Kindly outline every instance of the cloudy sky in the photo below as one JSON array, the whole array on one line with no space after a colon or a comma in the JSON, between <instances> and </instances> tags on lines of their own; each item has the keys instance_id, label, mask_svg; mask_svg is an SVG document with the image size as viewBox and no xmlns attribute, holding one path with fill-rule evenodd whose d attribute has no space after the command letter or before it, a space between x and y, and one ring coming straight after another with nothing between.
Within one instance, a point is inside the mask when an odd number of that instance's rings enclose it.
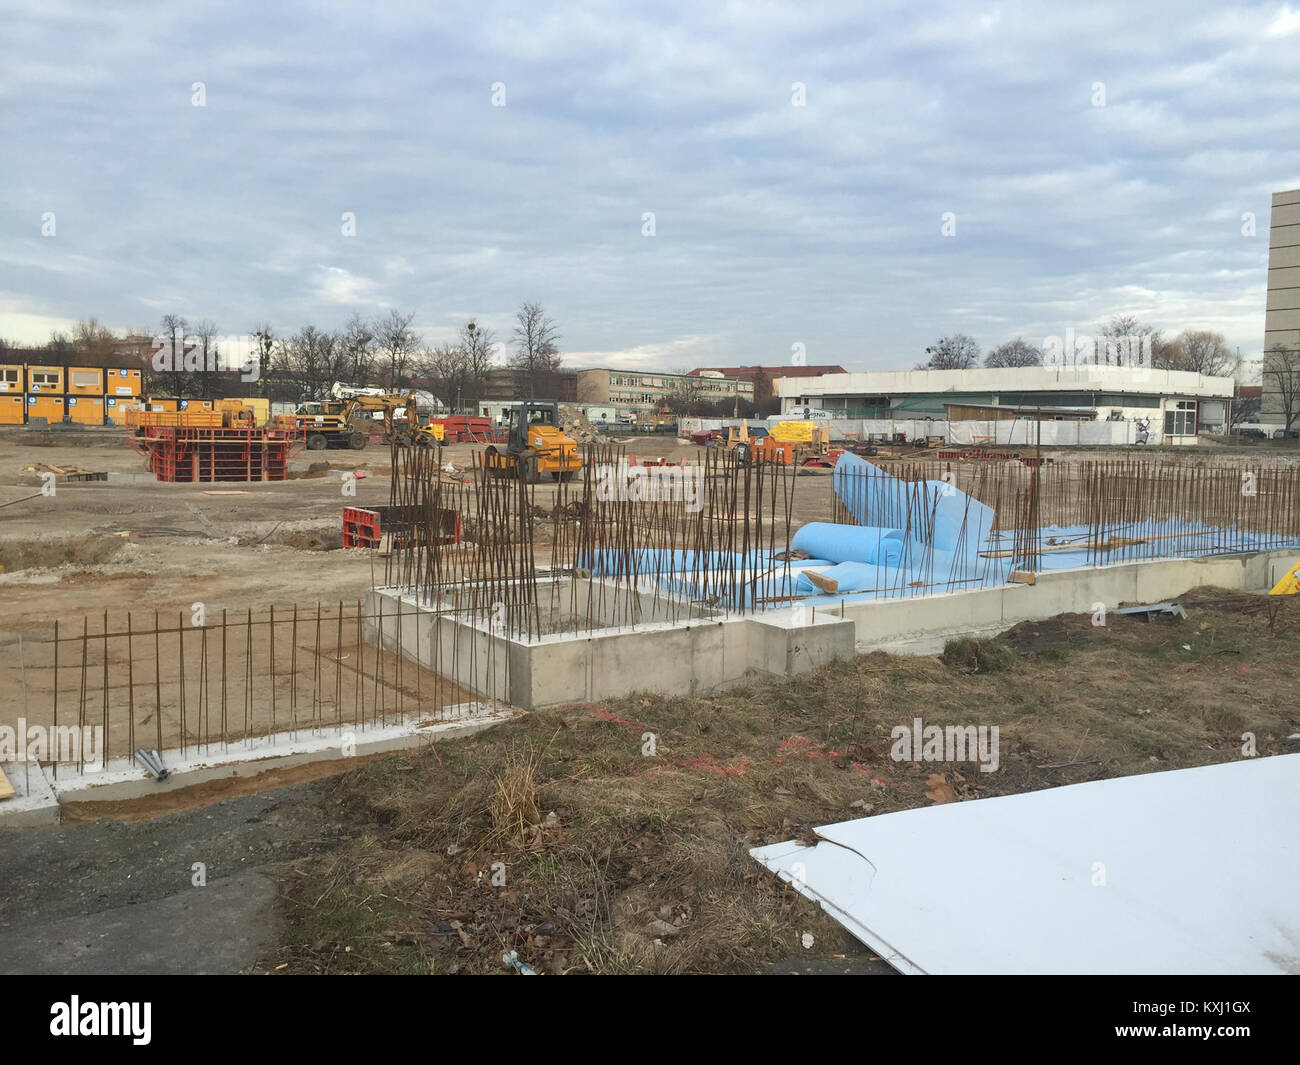
<instances>
[{"instance_id":1,"label":"cloudy sky","mask_svg":"<svg viewBox=\"0 0 1300 1065\"><path fill-rule=\"evenodd\" d=\"M247 333L264 320L286 333L307 322L336 328L354 311L410 310L431 344L474 315L505 338L521 301L541 302L558 322L570 365L656 366L787 362L798 343L809 361L866 370L910 367L938 335L967 331L987 348L1006 339L1088 331L1113 312L1131 312L1167 330L1214 328L1250 358L1262 350L1270 192L1300 186L1300 6L1160 0L1105 3L564 3L116 3L0 0L0 143L5 159L0 214L0 336L31 343L88 314L116 327L153 330L165 311L214 320L225 334Z\"/></svg>"}]
</instances>

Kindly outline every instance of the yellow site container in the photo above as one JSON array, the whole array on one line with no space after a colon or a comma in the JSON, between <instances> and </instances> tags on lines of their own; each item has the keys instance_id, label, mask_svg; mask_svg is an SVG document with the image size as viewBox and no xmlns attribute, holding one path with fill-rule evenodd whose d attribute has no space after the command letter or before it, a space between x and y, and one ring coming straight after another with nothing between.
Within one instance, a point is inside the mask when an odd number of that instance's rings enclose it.
<instances>
[{"instance_id":1,"label":"yellow site container","mask_svg":"<svg viewBox=\"0 0 1300 1065\"><path fill-rule=\"evenodd\" d=\"M65 393L70 396L96 396L101 397L105 394L104 381L104 369L96 367L68 366L67 372Z\"/></svg>"},{"instance_id":2,"label":"yellow site container","mask_svg":"<svg viewBox=\"0 0 1300 1065\"><path fill-rule=\"evenodd\" d=\"M66 408L69 419L72 423L86 425L103 425L105 413L104 396L67 396L66 401Z\"/></svg>"},{"instance_id":3,"label":"yellow site container","mask_svg":"<svg viewBox=\"0 0 1300 1065\"><path fill-rule=\"evenodd\" d=\"M139 400L135 398L126 398L109 395L105 397L105 415L106 423L120 427L125 425L128 411L136 411L141 409Z\"/></svg>"},{"instance_id":4,"label":"yellow site container","mask_svg":"<svg viewBox=\"0 0 1300 1065\"><path fill-rule=\"evenodd\" d=\"M64 397L60 395L40 395L28 394L26 403L27 419L29 423L34 419L43 418L50 424L62 423L65 414Z\"/></svg>"},{"instance_id":5,"label":"yellow site container","mask_svg":"<svg viewBox=\"0 0 1300 1065\"><path fill-rule=\"evenodd\" d=\"M20 425L24 423L24 397L20 395L0 395L0 425Z\"/></svg>"},{"instance_id":6,"label":"yellow site container","mask_svg":"<svg viewBox=\"0 0 1300 1065\"><path fill-rule=\"evenodd\" d=\"M105 371L104 393L109 396L118 397L139 397L142 389L142 375L140 369L130 368L110 368Z\"/></svg>"},{"instance_id":7,"label":"yellow site container","mask_svg":"<svg viewBox=\"0 0 1300 1065\"><path fill-rule=\"evenodd\" d=\"M216 405L218 401L210 400L187 399L180 400L178 409L182 411L212 411L217 409Z\"/></svg>"},{"instance_id":8,"label":"yellow site container","mask_svg":"<svg viewBox=\"0 0 1300 1065\"><path fill-rule=\"evenodd\" d=\"M148 397L142 405L142 409L153 412L176 412L179 408L179 400L174 398L162 397Z\"/></svg>"},{"instance_id":9,"label":"yellow site container","mask_svg":"<svg viewBox=\"0 0 1300 1065\"><path fill-rule=\"evenodd\" d=\"M39 365L28 365L27 370L27 392L31 395L62 395L64 391L64 370L61 366Z\"/></svg>"},{"instance_id":10,"label":"yellow site container","mask_svg":"<svg viewBox=\"0 0 1300 1065\"><path fill-rule=\"evenodd\" d=\"M254 413L254 419L257 426L266 426L270 420L270 400L262 397L250 397L248 398L229 398L219 401L219 409L230 409L251 408Z\"/></svg>"},{"instance_id":11,"label":"yellow site container","mask_svg":"<svg viewBox=\"0 0 1300 1065\"><path fill-rule=\"evenodd\" d=\"M21 395L25 390L25 367L21 364L0 364L0 394L8 393L13 394L18 394L21 402Z\"/></svg>"}]
</instances>

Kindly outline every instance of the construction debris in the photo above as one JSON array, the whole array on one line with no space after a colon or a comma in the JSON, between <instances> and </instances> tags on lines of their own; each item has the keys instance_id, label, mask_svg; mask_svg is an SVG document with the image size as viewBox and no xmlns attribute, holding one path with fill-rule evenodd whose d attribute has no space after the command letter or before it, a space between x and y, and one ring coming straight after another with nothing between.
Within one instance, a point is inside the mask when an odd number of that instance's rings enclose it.
<instances>
[{"instance_id":1,"label":"construction debris","mask_svg":"<svg viewBox=\"0 0 1300 1065\"><path fill-rule=\"evenodd\" d=\"M608 442L607 438L596 430L579 408L570 404L560 403L558 409L560 427L564 434L581 444L604 443Z\"/></svg>"}]
</instances>

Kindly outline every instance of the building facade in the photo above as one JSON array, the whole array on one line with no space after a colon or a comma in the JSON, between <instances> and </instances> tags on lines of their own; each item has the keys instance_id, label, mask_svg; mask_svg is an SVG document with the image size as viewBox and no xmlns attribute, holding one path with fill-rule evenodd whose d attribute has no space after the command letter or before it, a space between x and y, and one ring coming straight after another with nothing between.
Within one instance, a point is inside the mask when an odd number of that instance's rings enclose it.
<instances>
[{"instance_id":1,"label":"building facade","mask_svg":"<svg viewBox=\"0 0 1300 1065\"><path fill-rule=\"evenodd\" d=\"M651 420L661 415L672 397L688 386L703 402L744 400L752 403L754 395L754 382L726 377L715 371L703 371L690 374L675 374L645 371L631 371L600 368L577 371L577 403L614 407L621 419Z\"/></svg>"},{"instance_id":2,"label":"building facade","mask_svg":"<svg viewBox=\"0 0 1300 1065\"><path fill-rule=\"evenodd\" d=\"M1057 420L1134 421L1148 423L1153 436L1169 444L1195 443L1198 432L1226 432L1234 390L1234 380L1180 371L1092 365L933 371L929 370L826 375L815 378L780 378L776 384L785 415L798 416L805 410L820 410L840 419L895 420L925 418L949 420L949 411L989 410L1000 406L1034 411L1034 417Z\"/></svg>"},{"instance_id":3,"label":"building facade","mask_svg":"<svg viewBox=\"0 0 1300 1065\"><path fill-rule=\"evenodd\" d=\"M1273 193L1271 208L1262 384L1259 425L1282 429L1290 419L1292 429L1300 419L1300 189ZM1283 355L1273 354L1280 348Z\"/></svg>"}]
</instances>

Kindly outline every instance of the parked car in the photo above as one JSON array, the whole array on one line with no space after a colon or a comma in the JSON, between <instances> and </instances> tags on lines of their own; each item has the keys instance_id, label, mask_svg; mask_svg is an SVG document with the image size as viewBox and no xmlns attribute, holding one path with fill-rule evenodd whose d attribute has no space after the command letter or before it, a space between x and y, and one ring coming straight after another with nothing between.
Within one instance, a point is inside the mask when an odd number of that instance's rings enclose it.
<instances>
[{"instance_id":1,"label":"parked car","mask_svg":"<svg viewBox=\"0 0 1300 1065\"><path fill-rule=\"evenodd\" d=\"M1272 433L1273 439L1300 439L1300 429L1292 429L1288 430L1282 429L1277 429Z\"/></svg>"},{"instance_id":2,"label":"parked car","mask_svg":"<svg viewBox=\"0 0 1300 1065\"><path fill-rule=\"evenodd\" d=\"M1234 431L1236 435L1242 438L1259 439L1268 439L1267 435L1264 430L1256 427L1241 427Z\"/></svg>"}]
</instances>

